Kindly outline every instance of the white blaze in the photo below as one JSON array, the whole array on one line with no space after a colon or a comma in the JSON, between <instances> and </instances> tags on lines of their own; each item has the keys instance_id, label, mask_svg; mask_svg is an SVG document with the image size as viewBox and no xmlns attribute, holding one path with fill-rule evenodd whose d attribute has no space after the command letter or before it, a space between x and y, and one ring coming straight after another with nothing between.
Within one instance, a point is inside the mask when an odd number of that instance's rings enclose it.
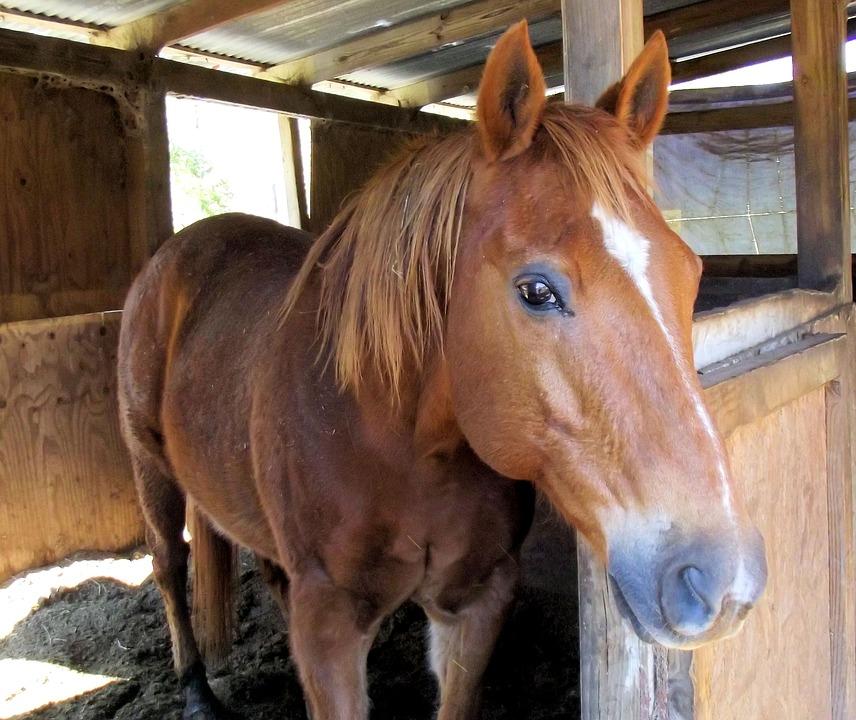
<instances>
[{"instance_id":1,"label":"white blaze","mask_svg":"<svg viewBox=\"0 0 856 720\"><path fill-rule=\"evenodd\" d=\"M717 436L711 419L694 384L690 379L690 373L695 373L695 369L689 366L683 357L675 340L665 323L663 316L657 303L647 274L650 244L648 239L619 219L607 214L599 204L595 203L592 210L592 216L600 223L606 249L618 262L631 279L648 305L667 342L687 393L692 397L695 411L703 427L713 442L717 444ZM730 488L723 459L720 455L717 460L717 469L722 488L723 504L730 519L735 522Z\"/></svg>"}]
</instances>

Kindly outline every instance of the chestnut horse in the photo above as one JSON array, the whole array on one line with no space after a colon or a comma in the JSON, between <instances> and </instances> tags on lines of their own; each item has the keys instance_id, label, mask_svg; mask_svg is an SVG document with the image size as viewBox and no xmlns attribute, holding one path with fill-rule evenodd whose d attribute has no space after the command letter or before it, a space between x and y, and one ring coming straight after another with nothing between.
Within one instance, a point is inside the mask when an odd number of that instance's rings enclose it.
<instances>
[{"instance_id":1,"label":"chestnut horse","mask_svg":"<svg viewBox=\"0 0 856 720\"><path fill-rule=\"evenodd\" d=\"M700 261L665 222L647 194L644 155L664 119L670 73L664 38L655 34L624 78L593 109L546 102L543 75L522 22L501 37L485 66L474 128L414 145L375 176L313 244L303 232L237 213L203 220L167 241L138 278L126 302L119 349L121 417L148 529L156 580L163 596L188 717L211 718L219 713L192 633L185 593L188 550L181 537L187 496L223 535L255 552L284 576L272 585L289 613L291 649L313 719L359 720L368 717L365 660L381 620L409 598L421 604L430 620L430 663L440 685L440 719L476 717L481 678L515 592L518 553L532 516L532 485L542 489L565 519L587 538L608 569L628 617L643 639L688 649L733 633L763 590L766 575L763 544L735 493L723 444L708 414L692 361L691 325Z\"/></svg>"}]
</instances>

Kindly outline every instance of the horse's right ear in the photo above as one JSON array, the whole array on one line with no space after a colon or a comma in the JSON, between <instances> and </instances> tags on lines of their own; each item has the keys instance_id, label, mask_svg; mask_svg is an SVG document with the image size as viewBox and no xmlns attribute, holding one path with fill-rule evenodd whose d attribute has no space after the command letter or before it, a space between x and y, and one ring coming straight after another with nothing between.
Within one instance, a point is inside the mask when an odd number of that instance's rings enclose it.
<instances>
[{"instance_id":1,"label":"horse's right ear","mask_svg":"<svg viewBox=\"0 0 856 720\"><path fill-rule=\"evenodd\" d=\"M513 26L503 34L489 55L480 85L477 107L478 128L484 153L490 161L504 160L519 154L530 145L535 131L540 123L546 100L546 86L542 70L529 40L527 22L523 20Z\"/></svg>"}]
</instances>

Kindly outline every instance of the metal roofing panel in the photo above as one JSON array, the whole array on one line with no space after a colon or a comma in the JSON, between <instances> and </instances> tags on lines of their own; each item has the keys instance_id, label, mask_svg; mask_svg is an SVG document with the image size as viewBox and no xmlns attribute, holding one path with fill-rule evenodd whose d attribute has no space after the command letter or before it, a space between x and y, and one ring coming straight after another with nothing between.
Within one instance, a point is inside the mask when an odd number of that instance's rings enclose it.
<instances>
[{"instance_id":1,"label":"metal roofing panel","mask_svg":"<svg viewBox=\"0 0 856 720\"><path fill-rule=\"evenodd\" d=\"M347 81L389 89L393 89L462 68L483 63L501 33L501 31L481 38L456 44L451 44L428 53L383 66L354 72L341 78ZM530 36L535 47L562 38L561 17L556 16L530 24Z\"/></svg>"},{"instance_id":2,"label":"metal roofing panel","mask_svg":"<svg viewBox=\"0 0 856 720\"><path fill-rule=\"evenodd\" d=\"M201 50L272 64L307 55L351 40L355 37L462 4L461 0L427 0L417 3L407 0L294 0L285 5L235 21L195 36L183 42L187 46Z\"/></svg>"},{"instance_id":3,"label":"metal roofing panel","mask_svg":"<svg viewBox=\"0 0 856 720\"><path fill-rule=\"evenodd\" d=\"M115 26L177 4L176 0L3 0L3 7L30 12L61 19L93 24Z\"/></svg>"}]
</instances>

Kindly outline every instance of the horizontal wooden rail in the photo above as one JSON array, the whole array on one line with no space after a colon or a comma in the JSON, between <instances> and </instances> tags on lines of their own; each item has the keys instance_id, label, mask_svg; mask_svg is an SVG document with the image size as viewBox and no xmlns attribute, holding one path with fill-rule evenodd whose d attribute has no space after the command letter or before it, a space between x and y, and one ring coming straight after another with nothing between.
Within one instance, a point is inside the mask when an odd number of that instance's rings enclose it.
<instances>
[{"instance_id":1,"label":"horizontal wooden rail","mask_svg":"<svg viewBox=\"0 0 856 720\"><path fill-rule=\"evenodd\" d=\"M841 361L846 348L846 336L838 334L808 335L799 341L715 372L702 376L706 399L720 432L727 436L739 427L770 414L780 407L836 379L841 373Z\"/></svg>"}]
</instances>

